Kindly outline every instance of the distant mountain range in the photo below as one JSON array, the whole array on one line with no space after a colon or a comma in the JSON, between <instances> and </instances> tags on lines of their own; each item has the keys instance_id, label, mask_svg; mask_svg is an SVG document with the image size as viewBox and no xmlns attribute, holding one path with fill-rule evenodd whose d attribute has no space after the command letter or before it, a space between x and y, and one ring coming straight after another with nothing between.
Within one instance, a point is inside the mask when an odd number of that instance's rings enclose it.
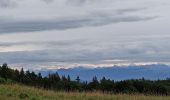
<instances>
[{"instance_id":1,"label":"distant mountain range","mask_svg":"<svg viewBox=\"0 0 170 100\"><path fill-rule=\"evenodd\" d=\"M161 79L165 79L170 77L170 66L161 64L154 64L152 65L134 66L121 67L115 66L111 67L93 68L79 67L67 69L51 70L39 71L41 72L43 76L47 76L49 73L53 73L58 72L58 73L60 76L65 75L65 76L70 75L71 79L75 79L78 75L82 81L89 81L95 76L97 76L98 79L101 79L103 76L110 79L118 81L122 80L133 79L140 79L144 77L145 79L154 80Z\"/></svg>"}]
</instances>

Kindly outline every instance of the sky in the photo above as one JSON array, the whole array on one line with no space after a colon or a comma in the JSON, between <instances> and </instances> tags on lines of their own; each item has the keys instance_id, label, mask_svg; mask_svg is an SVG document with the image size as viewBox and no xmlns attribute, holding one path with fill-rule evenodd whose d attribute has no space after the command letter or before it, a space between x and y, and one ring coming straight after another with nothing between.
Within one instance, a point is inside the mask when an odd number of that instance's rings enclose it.
<instances>
[{"instance_id":1,"label":"sky","mask_svg":"<svg viewBox=\"0 0 170 100\"><path fill-rule=\"evenodd\" d=\"M16 68L23 67L27 69L33 69L37 70L44 69L49 69L68 68L80 66L88 67L92 68L97 67L124 66L133 65L157 64L158 63L169 64L170 58L170 26L170 1L168 0L0 0L0 62L1 64L5 62Z\"/></svg>"}]
</instances>

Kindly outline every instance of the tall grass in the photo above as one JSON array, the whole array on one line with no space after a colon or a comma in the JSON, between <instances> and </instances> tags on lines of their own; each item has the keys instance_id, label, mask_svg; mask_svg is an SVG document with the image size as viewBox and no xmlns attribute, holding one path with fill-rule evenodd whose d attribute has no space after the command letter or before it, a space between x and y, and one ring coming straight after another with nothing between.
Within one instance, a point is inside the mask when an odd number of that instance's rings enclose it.
<instances>
[{"instance_id":1,"label":"tall grass","mask_svg":"<svg viewBox=\"0 0 170 100\"><path fill-rule=\"evenodd\" d=\"M110 94L104 94L97 92L87 93L69 92L59 92L51 91L40 89L35 88L31 87L14 84L7 84L5 85L1 84L0 87L0 100L34 100L170 100L170 97L168 96L153 96L135 95L117 94L116 95Z\"/></svg>"}]
</instances>

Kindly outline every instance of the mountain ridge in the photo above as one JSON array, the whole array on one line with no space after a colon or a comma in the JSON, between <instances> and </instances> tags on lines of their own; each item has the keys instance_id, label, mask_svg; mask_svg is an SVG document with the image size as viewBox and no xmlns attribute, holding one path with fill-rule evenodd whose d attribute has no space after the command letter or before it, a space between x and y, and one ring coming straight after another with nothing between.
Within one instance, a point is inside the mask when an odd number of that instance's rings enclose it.
<instances>
[{"instance_id":1,"label":"mountain ridge","mask_svg":"<svg viewBox=\"0 0 170 100\"><path fill-rule=\"evenodd\" d=\"M57 73L61 76L66 75L64 76L70 75L71 78L74 79L78 76L84 81L89 81L95 76L100 79L103 77L105 77L116 81L132 79L138 79L143 78L151 80L164 79L169 78L170 76L170 66L162 64L152 64L150 65L145 65L137 66L133 65L125 67L120 67L116 66L110 67L105 67L89 68L81 66L73 68L65 69L52 70L48 70L40 71L40 74L41 72L43 76L47 76L50 73L54 73L59 72Z\"/></svg>"}]
</instances>

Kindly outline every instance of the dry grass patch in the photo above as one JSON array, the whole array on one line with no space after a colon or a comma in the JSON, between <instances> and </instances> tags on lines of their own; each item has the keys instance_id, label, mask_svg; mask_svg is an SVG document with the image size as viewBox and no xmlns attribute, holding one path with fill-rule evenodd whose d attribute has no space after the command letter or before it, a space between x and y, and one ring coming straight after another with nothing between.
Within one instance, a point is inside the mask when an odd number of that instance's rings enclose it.
<instances>
[{"instance_id":1,"label":"dry grass patch","mask_svg":"<svg viewBox=\"0 0 170 100\"><path fill-rule=\"evenodd\" d=\"M116 95L110 94L105 94L98 92L90 92L86 93L82 92L83 93L73 92L59 92L51 91L40 89L35 88L21 85L13 84L10 84L6 85L0 85L0 100L170 100L170 97L168 96L153 96L135 95L117 94Z\"/></svg>"}]
</instances>

